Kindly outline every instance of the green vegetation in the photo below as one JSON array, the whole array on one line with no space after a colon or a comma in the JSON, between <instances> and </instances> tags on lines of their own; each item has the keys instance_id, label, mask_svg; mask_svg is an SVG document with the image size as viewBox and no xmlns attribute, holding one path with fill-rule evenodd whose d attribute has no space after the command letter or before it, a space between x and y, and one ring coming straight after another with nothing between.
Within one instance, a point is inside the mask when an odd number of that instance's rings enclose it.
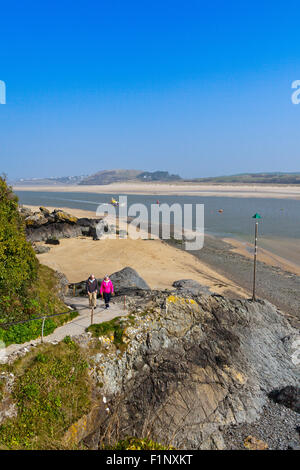
<instances>
[{"instance_id":1,"label":"green vegetation","mask_svg":"<svg viewBox=\"0 0 300 470\"><path fill-rule=\"evenodd\" d=\"M249 173L226 176L213 177L201 178L196 178L191 180L192 182L205 183L232 183L255 184L259 183L266 184L300 184L300 173L287 173L276 172L272 173Z\"/></svg>"},{"instance_id":2,"label":"green vegetation","mask_svg":"<svg viewBox=\"0 0 300 470\"><path fill-rule=\"evenodd\" d=\"M12 393L12 397L17 406L18 417L6 419L0 426L0 449L59 449L67 447L62 438L69 427L89 411L91 395L91 388L88 376L88 364L81 349L71 340L66 339L57 345L42 345L36 350L28 354L9 367L9 371L14 373L16 377Z\"/></svg>"},{"instance_id":3,"label":"green vegetation","mask_svg":"<svg viewBox=\"0 0 300 470\"><path fill-rule=\"evenodd\" d=\"M0 328L0 338L5 344L7 347L10 344L21 344L41 336L42 324L42 319L37 320L33 320L29 322L13 325L7 328ZM51 334L57 327L62 325L67 322L70 321L78 316L78 312L75 311L51 318L45 320L44 327L44 336Z\"/></svg>"},{"instance_id":4,"label":"green vegetation","mask_svg":"<svg viewBox=\"0 0 300 470\"><path fill-rule=\"evenodd\" d=\"M88 327L87 331L91 332L94 337L106 336L110 338L113 338L113 342L118 349L123 350L127 347L123 340L123 335L126 328L134 324L134 316L130 315L126 317L117 317L109 321L98 324L94 324Z\"/></svg>"},{"instance_id":5,"label":"green vegetation","mask_svg":"<svg viewBox=\"0 0 300 470\"><path fill-rule=\"evenodd\" d=\"M142 439L134 437L129 437L125 439L118 442L115 446L111 447L107 447L104 449L113 450L175 450L175 448L170 446L166 446L158 443L150 439Z\"/></svg>"},{"instance_id":6,"label":"green vegetation","mask_svg":"<svg viewBox=\"0 0 300 470\"><path fill-rule=\"evenodd\" d=\"M59 281L53 270L39 263L31 246L26 240L24 221L18 211L18 200L6 182L4 178L0 178L0 324L29 320L38 317L66 311L66 306L58 296ZM8 328L0 328L0 339L8 345L12 343L22 343L40 336L42 320L36 320L26 323L14 325ZM77 313L72 313L46 320L44 332L47 336L57 327L77 316Z\"/></svg>"},{"instance_id":7,"label":"green vegetation","mask_svg":"<svg viewBox=\"0 0 300 470\"><path fill-rule=\"evenodd\" d=\"M14 319L23 319L23 314L28 297L28 288L36 281L38 274L38 262L34 252L31 246L26 240L23 220L18 211L18 199L7 185L5 179L0 178L0 319L4 318L8 321L14 317Z\"/></svg>"},{"instance_id":8,"label":"green vegetation","mask_svg":"<svg viewBox=\"0 0 300 470\"><path fill-rule=\"evenodd\" d=\"M122 317L117 317L109 321L98 324L94 324L89 326L86 330L92 333L93 337L107 336L111 338L113 337L113 342L117 347L122 348L124 345L123 338L123 334L126 326L124 321L121 320Z\"/></svg>"}]
</instances>

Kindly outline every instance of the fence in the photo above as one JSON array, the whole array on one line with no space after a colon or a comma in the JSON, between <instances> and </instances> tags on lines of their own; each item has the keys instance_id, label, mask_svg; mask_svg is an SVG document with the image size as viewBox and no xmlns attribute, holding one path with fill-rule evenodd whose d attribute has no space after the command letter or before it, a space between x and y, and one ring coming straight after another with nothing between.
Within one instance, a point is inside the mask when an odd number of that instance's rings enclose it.
<instances>
[{"instance_id":1,"label":"fence","mask_svg":"<svg viewBox=\"0 0 300 470\"><path fill-rule=\"evenodd\" d=\"M14 322L0 323L0 328L5 329L10 326L27 323L33 321L40 320L44 320L42 321L41 338L41 342L43 342L44 335L44 327L45 321L46 319L58 316L63 315L74 313L86 309L86 307L82 307L84 308L76 309L70 309L66 311L48 315L44 315L37 317L31 318L26 320L22 320Z\"/></svg>"},{"instance_id":2,"label":"fence","mask_svg":"<svg viewBox=\"0 0 300 470\"><path fill-rule=\"evenodd\" d=\"M5 329L9 327L14 325L27 323L33 321L40 320L44 320L42 321L41 336L41 342L43 342L44 334L44 327L46 319L62 315L70 314L72 313L79 312L82 310L84 310L88 307L81 307L83 308L71 309L70 309L66 311L48 315L42 315L38 317L31 318L26 320L22 320L14 322L0 323L0 328ZM125 311L126 309L126 295L124 295L123 302L123 307ZM91 311L91 324L93 324L93 320L94 308L92 308ZM76 286L73 291L73 295L76 296Z\"/></svg>"}]
</instances>

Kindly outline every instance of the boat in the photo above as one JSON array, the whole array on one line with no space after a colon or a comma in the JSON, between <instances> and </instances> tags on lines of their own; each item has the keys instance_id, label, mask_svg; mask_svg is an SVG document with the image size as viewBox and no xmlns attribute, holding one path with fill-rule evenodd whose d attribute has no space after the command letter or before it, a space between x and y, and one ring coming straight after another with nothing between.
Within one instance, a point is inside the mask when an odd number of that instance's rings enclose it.
<instances>
[{"instance_id":1,"label":"boat","mask_svg":"<svg viewBox=\"0 0 300 470\"><path fill-rule=\"evenodd\" d=\"M114 207L118 207L119 206L119 202L113 198L112 197L110 202Z\"/></svg>"}]
</instances>

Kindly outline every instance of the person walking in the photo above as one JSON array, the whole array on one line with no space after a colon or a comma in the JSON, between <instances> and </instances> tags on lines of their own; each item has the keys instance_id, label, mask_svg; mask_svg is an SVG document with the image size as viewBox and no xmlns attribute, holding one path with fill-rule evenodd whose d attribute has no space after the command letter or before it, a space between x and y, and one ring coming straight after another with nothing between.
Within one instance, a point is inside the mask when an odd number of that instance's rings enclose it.
<instances>
[{"instance_id":1,"label":"person walking","mask_svg":"<svg viewBox=\"0 0 300 470\"><path fill-rule=\"evenodd\" d=\"M105 275L104 279L101 284L100 289L100 294L102 295L102 299L104 296L105 305L105 309L109 308L109 304L111 296L112 295L114 295L114 288L113 284L108 275Z\"/></svg>"},{"instance_id":2,"label":"person walking","mask_svg":"<svg viewBox=\"0 0 300 470\"><path fill-rule=\"evenodd\" d=\"M89 299L89 306L92 308L96 308L97 298L97 291L98 285L97 280L93 274L91 274L86 282L86 289Z\"/></svg>"}]
</instances>

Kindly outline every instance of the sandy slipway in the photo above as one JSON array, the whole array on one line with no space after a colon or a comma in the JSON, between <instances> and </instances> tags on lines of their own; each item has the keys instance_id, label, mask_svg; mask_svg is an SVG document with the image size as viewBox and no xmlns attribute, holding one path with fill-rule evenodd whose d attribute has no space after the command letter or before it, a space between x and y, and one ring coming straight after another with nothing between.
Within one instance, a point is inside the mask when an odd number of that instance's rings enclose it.
<instances>
[{"instance_id":1,"label":"sandy slipway","mask_svg":"<svg viewBox=\"0 0 300 470\"><path fill-rule=\"evenodd\" d=\"M178 449L212 449L243 448L247 432L247 425L256 438L263 439L269 448L296 448L299 444L299 414L283 405L277 405L282 413L270 408L270 392L292 386L294 400L299 396L299 364L294 363L296 342L300 338L299 334L273 305L267 302L255 302L244 300L231 300L215 295L186 296L152 291L141 291L130 298L129 307L133 315L130 322L125 324L122 338L124 347L120 350L109 338L105 338L103 350L94 354L90 374L93 379L98 405L70 431L66 438L84 442L91 449L101 448L103 443L110 444L127 436L147 437ZM91 343L100 340L82 335L77 340L85 348L89 348ZM279 438L271 440L274 425ZM228 431L234 428L238 430L229 437Z\"/></svg>"}]
</instances>

